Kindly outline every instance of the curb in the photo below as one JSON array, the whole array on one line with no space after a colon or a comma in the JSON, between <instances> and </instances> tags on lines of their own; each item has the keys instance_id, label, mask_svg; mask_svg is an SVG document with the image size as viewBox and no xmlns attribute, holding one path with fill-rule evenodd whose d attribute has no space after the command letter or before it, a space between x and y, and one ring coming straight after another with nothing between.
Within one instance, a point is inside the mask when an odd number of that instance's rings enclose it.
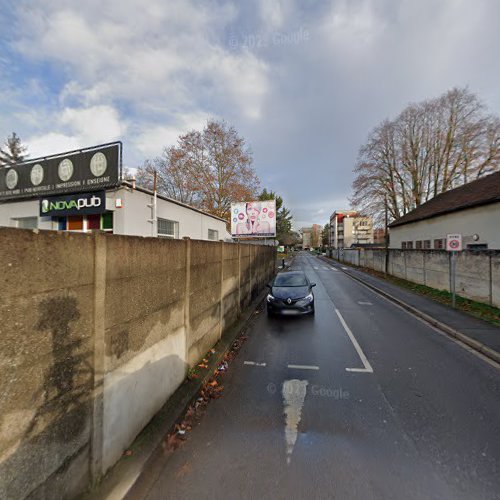
<instances>
[{"instance_id":1,"label":"curb","mask_svg":"<svg viewBox=\"0 0 500 500\"><path fill-rule=\"evenodd\" d=\"M134 489L142 473L146 470L154 472L151 468L147 470L148 464L163 464L169 458L170 453L165 454L162 447L163 439L173 427L184 415L197 396L204 384L210 379L241 332L250 322L257 309L264 300L267 293L265 288L242 313L237 321L221 338L212 348L216 351L209 358L206 374L198 379L185 379L164 405L139 434L128 448L135 453L130 457L122 457L107 473L98 484L79 497L82 500L99 499L118 500L127 497ZM159 458L163 460L154 460Z\"/></svg>"},{"instance_id":2,"label":"curb","mask_svg":"<svg viewBox=\"0 0 500 500\"><path fill-rule=\"evenodd\" d=\"M407 311L435 327L444 333L458 340L469 347L499 364L500 364L500 353L473 339L434 318L414 307L373 285L352 274L342 269L340 270L352 279L357 281L398 305Z\"/></svg>"}]
</instances>

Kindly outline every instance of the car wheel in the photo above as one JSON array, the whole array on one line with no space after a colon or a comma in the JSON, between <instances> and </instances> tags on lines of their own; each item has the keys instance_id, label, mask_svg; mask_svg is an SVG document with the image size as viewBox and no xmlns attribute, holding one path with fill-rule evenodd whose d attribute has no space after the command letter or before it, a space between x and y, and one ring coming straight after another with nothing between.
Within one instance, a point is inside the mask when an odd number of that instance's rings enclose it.
<instances>
[{"instance_id":1,"label":"car wheel","mask_svg":"<svg viewBox=\"0 0 500 500\"><path fill-rule=\"evenodd\" d=\"M313 303L312 309L310 314L313 315L315 315L315 308Z\"/></svg>"}]
</instances>

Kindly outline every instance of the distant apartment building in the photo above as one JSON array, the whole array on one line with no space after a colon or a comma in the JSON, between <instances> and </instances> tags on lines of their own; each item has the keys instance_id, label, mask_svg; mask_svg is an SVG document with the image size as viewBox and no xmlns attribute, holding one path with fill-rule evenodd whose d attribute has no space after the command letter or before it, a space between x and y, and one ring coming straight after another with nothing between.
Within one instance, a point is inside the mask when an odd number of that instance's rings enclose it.
<instances>
[{"instance_id":1,"label":"distant apartment building","mask_svg":"<svg viewBox=\"0 0 500 500\"><path fill-rule=\"evenodd\" d=\"M490 175L482 177L474 181L438 195L390 224L390 248L425 250L446 248L446 234L462 234L463 249L473 250L500 249L500 171Z\"/></svg>"},{"instance_id":2,"label":"distant apartment building","mask_svg":"<svg viewBox=\"0 0 500 500\"><path fill-rule=\"evenodd\" d=\"M374 230L374 239L373 244L384 245L385 243L385 229L383 228L377 228L375 229Z\"/></svg>"},{"instance_id":3,"label":"distant apartment building","mask_svg":"<svg viewBox=\"0 0 500 500\"><path fill-rule=\"evenodd\" d=\"M302 248L305 249L317 248L321 247L322 241L322 226L318 224L313 224L312 227L305 227L301 229L302 237Z\"/></svg>"},{"instance_id":4,"label":"distant apartment building","mask_svg":"<svg viewBox=\"0 0 500 500\"><path fill-rule=\"evenodd\" d=\"M329 245L333 248L349 248L353 245L362 244L370 244L374 243L373 222L370 217L363 216L356 211L348 210L336 211L330 216L330 226Z\"/></svg>"}]
</instances>

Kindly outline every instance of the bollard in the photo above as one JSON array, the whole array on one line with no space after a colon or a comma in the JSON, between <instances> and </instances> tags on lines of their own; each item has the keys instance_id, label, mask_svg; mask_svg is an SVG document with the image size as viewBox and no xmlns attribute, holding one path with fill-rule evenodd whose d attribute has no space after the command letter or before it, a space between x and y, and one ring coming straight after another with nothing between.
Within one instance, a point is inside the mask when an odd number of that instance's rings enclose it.
<instances>
[{"instance_id":1,"label":"bollard","mask_svg":"<svg viewBox=\"0 0 500 500\"><path fill-rule=\"evenodd\" d=\"M285 267L285 260L283 257L282 262L282 269L286 268Z\"/></svg>"}]
</instances>

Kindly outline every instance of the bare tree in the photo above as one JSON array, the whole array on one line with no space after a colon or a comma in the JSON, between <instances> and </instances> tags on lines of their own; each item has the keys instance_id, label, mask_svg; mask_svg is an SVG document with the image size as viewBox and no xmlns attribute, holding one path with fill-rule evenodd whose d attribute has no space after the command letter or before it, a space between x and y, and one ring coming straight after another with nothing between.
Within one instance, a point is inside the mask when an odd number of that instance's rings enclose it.
<instances>
[{"instance_id":1,"label":"bare tree","mask_svg":"<svg viewBox=\"0 0 500 500\"><path fill-rule=\"evenodd\" d=\"M386 198L390 217L395 220L436 195L500 169L500 121L497 117L485 114L485 108L476 95L465 88L455 88L436 98L407 106L395 120L386 120L372 131L366 144L361 147L354 171L356 175L353 185L353 195L351 200L354 206L375 217L376 222L381 221Z\"/></svg>"},{"instance_id":2,"label":"bare tree","mask_svg":"<svg viewBox=\"0 0 500 500\"><path fill-rule=\"evenodd\" d=\"M210 120L202 131L194 130L179 137L176 145L165 149L162 156L145 162L138 170L138 180L140 184L152 186L152 174L155 169L158 173L158 190L173 198L202 208L215 215L229 219L231 203L256 198L260 183L252 164L251 152L246 146L244 139L240 137L234 128L223 121Z\"/></svg>"}]
</instances>

